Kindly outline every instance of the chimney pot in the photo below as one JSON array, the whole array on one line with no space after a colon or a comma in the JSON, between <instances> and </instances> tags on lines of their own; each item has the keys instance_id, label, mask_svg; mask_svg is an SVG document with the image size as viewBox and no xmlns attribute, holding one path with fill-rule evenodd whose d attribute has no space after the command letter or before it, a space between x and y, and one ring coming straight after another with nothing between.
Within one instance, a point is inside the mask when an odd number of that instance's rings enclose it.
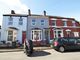
<instances>
[{"instance_id":1,"label":"chimney pot","mask_svg":"<svg viewBox=\"0 0 80 60\"><path fill-rule=\"evenodd\" d=\"M28 15L31 15L31 11L32 10L28 9Z\"/></svg>"},{"instance_id":2,"label":"chimney pot","mask_svg":"<svg viewBox=\"0 0 80 60\"><path fill-rule=\"evenodd\" d=\"M46 16L46 11L44 9L44 16Z\"/></svg>"},{"instance_id":3,"label":"chimney pot","mask_svg":"<svg viewBox=\"0 0 80 60\"><path fill-rule=\"evenodd\" d=\"M15 14L15 11L13 10L11 10L11 14Z\"/></svg>"}]
</instances>

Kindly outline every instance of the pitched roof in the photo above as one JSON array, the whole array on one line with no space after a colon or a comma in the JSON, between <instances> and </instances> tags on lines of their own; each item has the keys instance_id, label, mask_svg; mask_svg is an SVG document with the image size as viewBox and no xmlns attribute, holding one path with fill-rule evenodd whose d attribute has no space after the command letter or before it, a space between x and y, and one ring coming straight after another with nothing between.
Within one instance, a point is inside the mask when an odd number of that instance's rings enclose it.
<instances>
[{"instance_id":1,"label":"pitched roof","mask_svg":"<svg viewBox=\"0 0 80 60\"><path fill-rule=\"evenodd\" d=\"M3 16L20 16L27 17L27 14L3 14Z\"/></svg>"}]
</instances>

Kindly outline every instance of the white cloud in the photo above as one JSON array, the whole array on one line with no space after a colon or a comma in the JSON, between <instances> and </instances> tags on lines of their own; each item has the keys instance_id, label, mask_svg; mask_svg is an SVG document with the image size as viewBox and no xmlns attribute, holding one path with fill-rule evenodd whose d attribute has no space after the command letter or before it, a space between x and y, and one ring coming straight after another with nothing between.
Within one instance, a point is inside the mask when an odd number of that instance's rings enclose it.
<instances>
[{"instance_id":1,"label":"white cloud","mask_svg":"<svg viewBox=\"0 0 80 60\"><path fill-rule=\"evenodd\" d=\"M11 10L15 10L16 13L27 13L28 7L19 0L0 0L0 26L2 23L2 18L3 16L1 15L5 14L9 14Z\"/></svg>"}]
</instances>

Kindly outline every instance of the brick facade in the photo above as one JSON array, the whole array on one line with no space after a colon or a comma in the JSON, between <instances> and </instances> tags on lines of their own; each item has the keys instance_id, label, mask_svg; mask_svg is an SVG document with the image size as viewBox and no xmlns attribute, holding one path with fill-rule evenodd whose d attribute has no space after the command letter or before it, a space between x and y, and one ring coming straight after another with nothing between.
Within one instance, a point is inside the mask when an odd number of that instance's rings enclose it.
<instances>
[{"instance_id":1,"label":"brick facade","mask_svg":"<svg viewBox=\"0 0 80 60\"><path fill-rule=\"evenodd\" d=\"M58 17L60 18L56 17L52 16L54 17L49 17L49 22L50 28L49 26L50 30L50 39L52 39L56 37L60 37L57 35L61 34L61 37L80 37L80 26L79 22L78 22L73 18L68 18ZM57 25L55 26L52 25L54 19L57 19L55 21L57 22L55 24ZM64 26L63 21L65 21L67 26ZM69 30L71 31L66 31Z\"/></svg>"}]
</instances>

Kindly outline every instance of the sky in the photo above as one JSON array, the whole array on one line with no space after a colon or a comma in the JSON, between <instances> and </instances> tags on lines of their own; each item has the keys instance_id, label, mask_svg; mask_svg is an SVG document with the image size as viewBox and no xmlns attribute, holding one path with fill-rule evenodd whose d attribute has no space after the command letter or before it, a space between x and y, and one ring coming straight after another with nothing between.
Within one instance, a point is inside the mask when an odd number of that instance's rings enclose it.
<instances>
[{"instance_id":1,"label":"sky","mask_svg":"<svg viewBox=\"0 0 80 60\"><path fill-rule=\"evenodd\" d=\"M60 16L65 17L74 18L78 21L80 22L80 0L0 0L0 25L2 25L3 15L4 14L9 14L11 10L15 10L16 13L23 14L27 14L28 9L30 9L32 14L43 14L44 9L47 13L47 15Z\"/></svg>"}]
</instances>

